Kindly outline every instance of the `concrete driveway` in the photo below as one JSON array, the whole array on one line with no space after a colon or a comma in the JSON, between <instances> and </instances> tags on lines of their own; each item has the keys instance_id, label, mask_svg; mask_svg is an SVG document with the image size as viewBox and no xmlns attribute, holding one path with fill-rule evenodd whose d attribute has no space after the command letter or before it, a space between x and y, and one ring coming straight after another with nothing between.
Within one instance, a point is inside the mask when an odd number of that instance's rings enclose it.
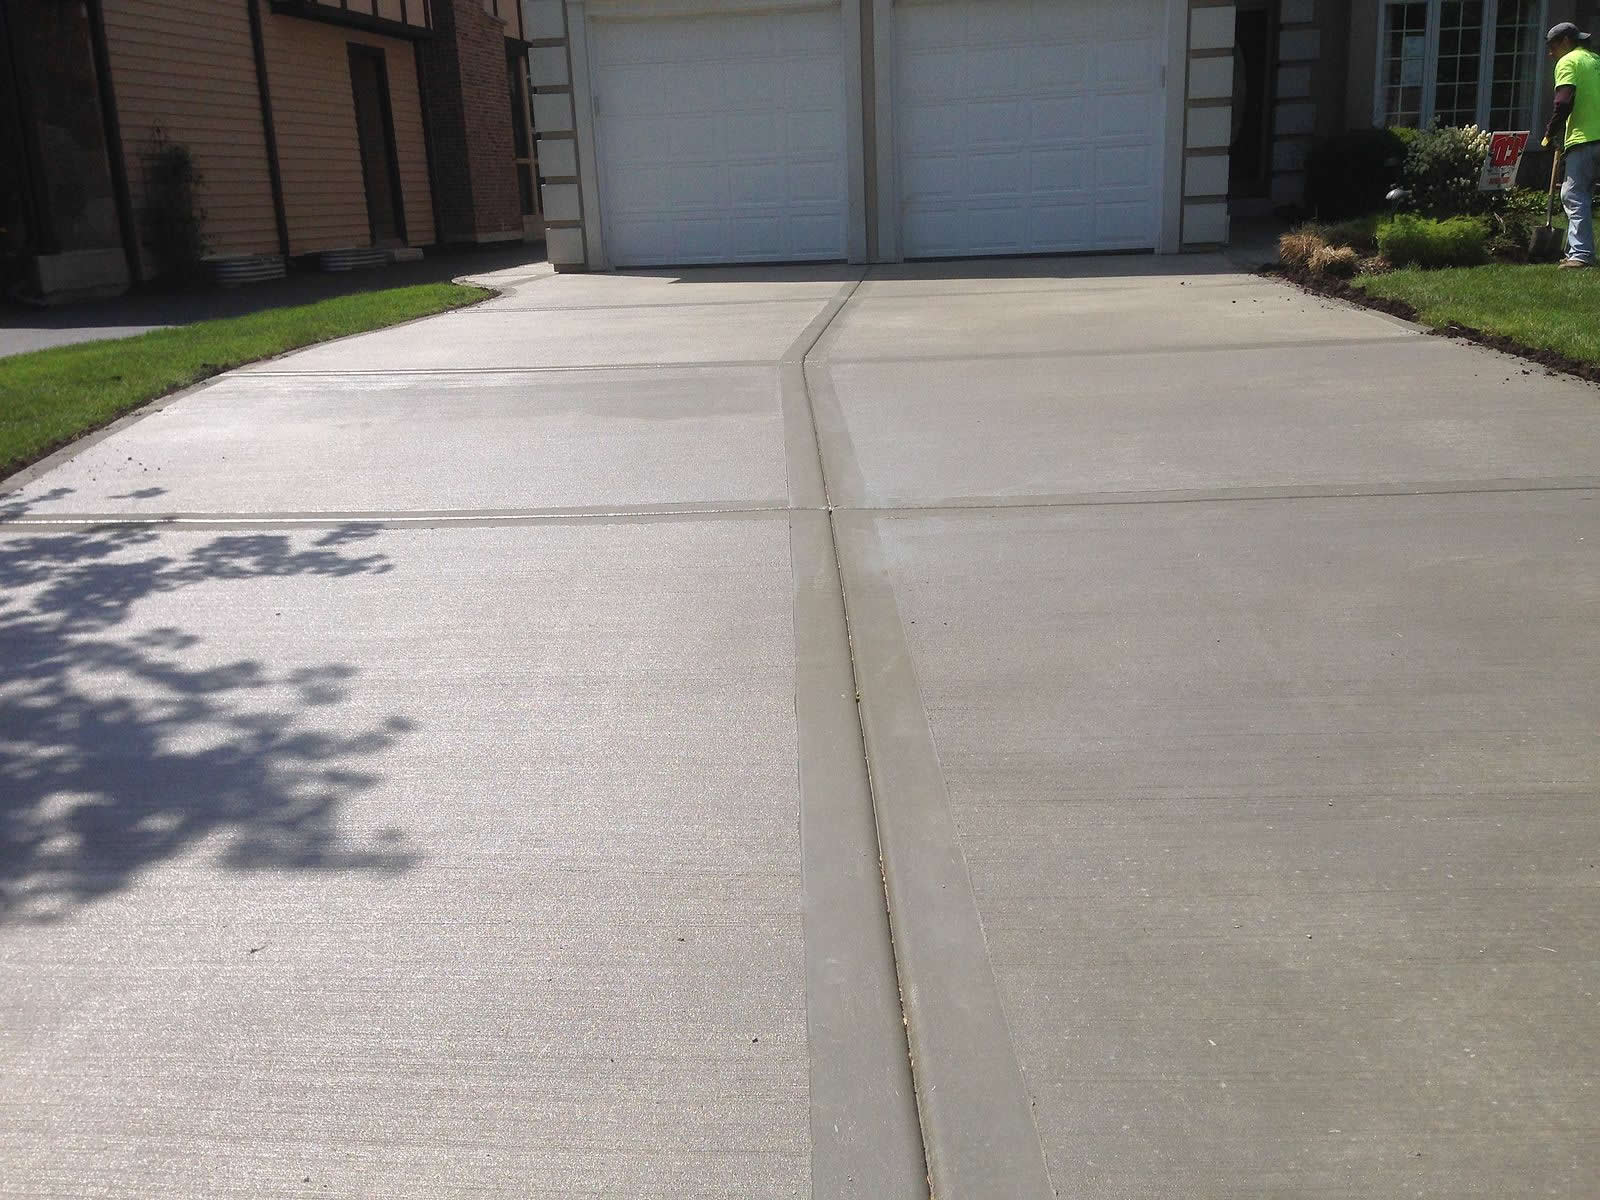
<instances>
[{"instance_id":1,"label":"concrete driveway","mask_svg":"<svg viewBox=\"0 0 1600 1200\"><path fill-rule=\"evenodd\" d=\"M482 307L309 350L219 379L33 473L0 505L0 822L0 1195L916 1197L956 1197L1588 1195L1600 1170L1600 810L1599 806L1600 391L1190 257L525 279Z\"/></svg>"}]
</instances>

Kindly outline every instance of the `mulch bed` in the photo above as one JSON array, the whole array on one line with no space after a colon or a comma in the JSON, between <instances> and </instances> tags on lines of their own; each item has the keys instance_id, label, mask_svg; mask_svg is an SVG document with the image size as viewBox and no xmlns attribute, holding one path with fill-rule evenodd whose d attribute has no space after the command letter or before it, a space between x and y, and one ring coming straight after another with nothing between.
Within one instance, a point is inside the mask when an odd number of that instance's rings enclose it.
<instances>
[{"instance_id":1,"label":"mulch bed","mask_svg":"<svg viewBox=\"0 0 1600 1200\"><path fill-rule=\"evenodd\" d=\"M1416 323L1422 324L1415 309L1404 301L1374 296L1341 279L1315 274L1300 268L1273 266L1262 269L1261 274L1291 283L1313 294L1340 300ZM1566 373L1600 385L1600 366L1572 359L1552 350L1530 347L1505 336L1453 324L1428 330L1429 335L1459 338L1536 363L1551 373Z\"/></svg>"}]
</instances>

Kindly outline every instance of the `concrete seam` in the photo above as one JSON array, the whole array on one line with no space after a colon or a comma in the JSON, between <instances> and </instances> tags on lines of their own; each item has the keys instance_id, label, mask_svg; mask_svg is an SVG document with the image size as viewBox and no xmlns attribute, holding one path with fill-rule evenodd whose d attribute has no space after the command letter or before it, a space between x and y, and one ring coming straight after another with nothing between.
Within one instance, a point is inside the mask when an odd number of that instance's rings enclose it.
<instances>
[{"instance_id":1,"label":"concrete seam","mask_svg":"<svg viewBox=\"0 0 1600 1200\"><path fill-rule=\"evenodd\" d=\"M810 1061L811 1192L816 1197L925 1197L927 1174L885 896L868 764L856 707L857 687L832 524L824 512L796 512L790 516L789 531L794 588L795 694L804 901L807 1021ZM840 288L779 360L779 400L782 408L790 501L826 503L825 467L807 387L805 358L851 300L860 278Z\"/></svg>"},{"instance_id":2,"label":"concrete seam","mask_svg":"<svg viewBox=\"0 0 1600 1200\"><path fill-rule=\"evenodd\" d=\"M487 526L654 523L725 520L764 520L785 519L800 510L779 505L761 508L661 506L588 510L475 511L418 513L232 513L161 515L64 513L60 515L0 517L0 535L44 529L80 529L135 528L161 530L206 529L327 528L355 525L374 528L433 528Z\"/></svg>"},{"instance_id":3,"label":"concrete seam","mask_svg":"<svg viewBox=\"0 0 1600 1200\"><path fill-rule=\"evenodd\" d=\"M875 815L854 695L856 685L831 522L825 512L792 513L789 526L794 585L795 689L805 934L806 1004L810 1064L811 1194L819 1200L850 1197L868 1200L926 1197L927 1173L900 996L898 971L888 922Z\"/></svg>"},{"instance_id":4,"label":"concrete seam","mask_svg":"<svg viewBox=\"0 0 1600 1200\"><path fill-rule=\"evenodd\" d=\"M909 501L888 506L862 506L854 511L886 517L917 516L1011 510L1047 510L1081 507L1275 502L1288 501L1392 498L1410 496L1476 495L1600 490L1600 476L1545 479L1398 481L1386 484L1333 484L1298 487L1243 487L1227 489L1153 489L1142 491L1073 493L1011 497L974 497L944 498L924 503Z\"/></svg>"},{"instance_id":5,"label":"concrete seam","mask_svg":"<svg viewBox=\"0 0 1600 1200\"><path fill-rule=\"evenodd\" d=\"M919 1111L932 1191L939 1196L1040 1199L1054 1196L1028 1092L1015 1052L964 854L950 810L943 774L872 514L840 511L832 513L870 777Z\"/></svg>"},{"instance_id":6,"label":"concrete seam","mask_svg":"<svg viewBox=\"0 0 1600 1200\"><path fill-rule=\"evenodd\" d=\"M878 592L858 563L864 540L878 541L872 517L849 515L830 506L830 531L857 699L859 730L883 875L882 882L930 1193L956 1196L1053 1196L1042 1148L993 973L964 857L950 817L942 773L888 576L878 571ZM862 496L865 488L844 417L821 358L837 339L839 324L824 329L804 363L813 432L829 497L844 489ZM858 538L857 553L846 553L842 542ZM883 773L896 781L894 787L882 787ZM873 633L858 639L858 629L871 626Z\"/></svg>"}]
</instances>

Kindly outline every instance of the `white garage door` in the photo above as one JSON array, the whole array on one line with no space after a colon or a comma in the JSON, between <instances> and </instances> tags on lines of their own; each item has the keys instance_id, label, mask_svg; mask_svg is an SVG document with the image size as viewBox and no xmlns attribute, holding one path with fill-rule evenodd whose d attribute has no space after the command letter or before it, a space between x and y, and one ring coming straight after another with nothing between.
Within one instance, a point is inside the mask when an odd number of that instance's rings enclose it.
<instances>
[{"instance_id":1,"label":"white garage door","mask_svg":"<svg viewBox=\"0 0 1600 1200\"><path fill-rule=\"evenodd\" d=\"M848 192L841 14L837 7L826 10L640 21L594 21L589 28L602 222L608 257L614 266L840 259L846 256Z\"/></svg>"},{"instance_id":2,"label":"white garage door","mask_svg":"<svg viewBox=\"0 0 1600 1200\"><path fill-rule=\"evenodd\" d=\"M898 4L894 11L894 108L902 251L906 257L923 257L1154 248L1161 210L1162 68L1165 39L1163 0L952 0L945 2Z\"/></svg>"}]
</instances>

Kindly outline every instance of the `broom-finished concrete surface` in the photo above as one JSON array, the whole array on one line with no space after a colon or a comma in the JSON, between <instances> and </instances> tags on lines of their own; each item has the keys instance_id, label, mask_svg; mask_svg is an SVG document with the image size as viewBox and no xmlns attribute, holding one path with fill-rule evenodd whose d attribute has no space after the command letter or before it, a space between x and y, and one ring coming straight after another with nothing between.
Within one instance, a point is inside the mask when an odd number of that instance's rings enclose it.
<instances>
[{"instance_id":1,"label":"broom-finished concrete surface","mask_svg":"<svg viewBox=\"0 0 1600 1200\"><path fill-rule=\"evenodd\" d=\"M220 378L14 481L0 525L0 778L5 914L0 927L0 1194L807 1196L1147 1196L1586 1195L1598 1173L1600 905L1594 679L1600 678L1600 391L1233 271L1223 259L1121 259L504 278L506 293L483 307L312 349Z\"/></svg>"}]
</instances>

